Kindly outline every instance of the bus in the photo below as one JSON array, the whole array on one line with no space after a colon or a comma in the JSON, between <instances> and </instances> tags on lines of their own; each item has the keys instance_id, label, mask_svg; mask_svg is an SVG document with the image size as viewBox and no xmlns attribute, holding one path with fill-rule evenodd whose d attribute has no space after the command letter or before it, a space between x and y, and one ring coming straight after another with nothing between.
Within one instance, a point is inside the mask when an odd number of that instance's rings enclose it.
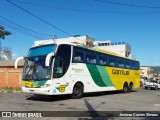
<instances>
[{"instance_id":1,"label":"bus","mask_svg":"<svg viewBox=\"0 0 160 120\"><path fill-rule=\"evenodd\" d=\"M25 93L31 93L45 95L57 95L70 94L72 98L81 98L84 93L106 91L110 91L121 90L125 93L130 92L134 89L140 87L140 68L139 61L132 59L123 57L101 49L89 48L81 45L70 43L57 43L59 42L51 44L47 44L36 46L30 48L27 56L16 59L15 67L17 67L17 64L20 59L24 59L24 64L22 82L22 91Z\"/></svg>"}]
</instances>

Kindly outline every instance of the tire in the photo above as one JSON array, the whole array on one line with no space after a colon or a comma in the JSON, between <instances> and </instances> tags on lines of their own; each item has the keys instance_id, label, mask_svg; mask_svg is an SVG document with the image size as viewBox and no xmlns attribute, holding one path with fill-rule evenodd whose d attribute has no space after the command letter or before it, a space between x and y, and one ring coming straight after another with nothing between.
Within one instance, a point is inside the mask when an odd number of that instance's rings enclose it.
<instances>
[{"instance_id":1,"label":"tire","mask_svg":"<svg viewBox=\"0 0 160 120\"><path fill-rule=\"evenodd\" d=\"M73 99L77 99L82 97L83 96L83 92L84 88L80 83L76 83L73 88L73 90L71 98Z\"/></svg>"},{"instance_id":2,"label":"tire","mask_svg":"<svg viewBox=\"0 0 160 120\"><path fill-rule=\"evenodd\" d=\"M147 87L144 88L147 89Z\"/></svg>"},{"instance_id":3,"label":"tire","mask_svg":"<svg viewBox=\"0 0 160 120\"><path fill-rule=\"evenodd\" d=\"M133 84L130 84L128 88L128 92L132 92L133 86Z\"/></svg>"},{"instance_id":4,"label":"tire","mask_svg":"<svg viewBox=\"0 0 160 120\"><path fill-rule=\"evenodd\" d=\"M123 90L122 91L123 93L127 93L129 91L128 86L126 83L123 85Z\"/></svg>"}]
</instances>

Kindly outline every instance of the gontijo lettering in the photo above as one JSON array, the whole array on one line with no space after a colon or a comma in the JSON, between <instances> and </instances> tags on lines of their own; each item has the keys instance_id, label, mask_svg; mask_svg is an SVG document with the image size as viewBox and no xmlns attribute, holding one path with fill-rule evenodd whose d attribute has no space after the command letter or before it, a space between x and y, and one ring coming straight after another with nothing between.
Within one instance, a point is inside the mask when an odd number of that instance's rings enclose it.
<instances>
[{"instance_id":1,"label":"gontijo lettering","mask_svg":"<svg viewBox=\"0 0 160 120\"><path fill-rule=\"evenodd\" d=\"M112 74L121 75L129 75L129 71L123 70L119 70L113 69L112 72Z\"/></svg>"}]
</instances>

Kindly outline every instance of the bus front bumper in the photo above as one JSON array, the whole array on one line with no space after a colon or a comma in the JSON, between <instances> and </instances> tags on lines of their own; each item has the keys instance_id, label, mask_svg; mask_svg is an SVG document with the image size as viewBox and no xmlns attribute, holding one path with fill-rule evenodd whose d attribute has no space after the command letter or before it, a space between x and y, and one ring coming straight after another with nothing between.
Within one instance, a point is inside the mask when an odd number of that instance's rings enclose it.
<instances>
[{"instance_id":1,"label":"bus front bumper","mask_svg":"<svg viewBox=\"0 0 160 120\"><path fill-rule=\"evenodd\" d=\"M22 87L22 92L25 93L39 94L42 95L53 95L53 92L52 92L50 87L44 88L32 88Z\"/></svg>"}]
</instances>

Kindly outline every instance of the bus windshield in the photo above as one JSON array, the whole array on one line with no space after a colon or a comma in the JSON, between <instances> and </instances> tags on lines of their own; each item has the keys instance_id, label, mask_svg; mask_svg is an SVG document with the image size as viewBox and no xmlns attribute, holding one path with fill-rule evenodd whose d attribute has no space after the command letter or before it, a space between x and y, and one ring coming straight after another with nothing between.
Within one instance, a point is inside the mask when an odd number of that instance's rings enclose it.
<instances>
[{"instance_id":1,"label":"bus windshield","mask_svg":"<svg viewBox=\"0 0 160 120\"><path fill-rule=\"evenodd\" d=\"M38 80L51 79L51 65L52 61L49 66L50 67L46 66L45 65L45 61L47 54L54 52L55 52L56 46L57 45L51 44L49 45L38 46L36 47L30 48L28 56L25 58L25 62L24 66L23 77L24 80Z\"/></svg>"},{"instance_id":2,"label":"bus windshield","mask_svg":"<svg viewBox=\"0 0 160 120\"><path fill-rule=\"evenodd\" d=\"M38 80L51 79L51 65L49 66L45 66L45 62L46 56L41 56L37 57L29 57L25 59L24 70L23 75L23 79L28 80Z\"/></svg>"}]
</instances>

